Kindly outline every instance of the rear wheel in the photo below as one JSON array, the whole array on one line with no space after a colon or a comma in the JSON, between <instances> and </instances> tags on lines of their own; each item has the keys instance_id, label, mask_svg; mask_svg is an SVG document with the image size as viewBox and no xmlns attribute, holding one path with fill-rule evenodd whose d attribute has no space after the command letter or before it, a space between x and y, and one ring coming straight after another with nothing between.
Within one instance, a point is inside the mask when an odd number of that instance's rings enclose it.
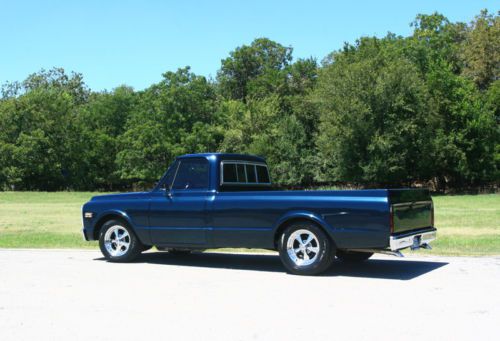
<instances>
[{"instance_id":1,"label":"rear wheel","mask_svg":"<svg viewBox=\"0 0 500 341\"><path fill-rule=\"evenodd\" d=\"M368 260L373 254L374 253L366 252L361 252L342 250L337 250L337 254L336 255L339 260L346 262L360 262Z\"/></svg>"},{"instance_id":2,"label":"rear wheel","mask_svg":"<svg viewBox=\"0 0 500 341\"><path fill-rule=\"evenodd\" d=\"M119 220L108 220L101 228L99 240L99 245L102 253L107 260L114 262L127 262L131 261L144 250L144 247L135 235L131 228L125 223Z\"/></svg>"},{"instance_id":3,"label":"rear wheel","mask_svg":"<svg viewBox=\"0 0 500 341\"><path fill-rule=\"evenodd\" d=\"M335 246L322 229L311 223L305 222L291 225L285 229L281 236L279 243L279 252L282 262L289 272L299 275L316 275L326 270L333 263L335 252Z\"/></svg>"}]
</instances>

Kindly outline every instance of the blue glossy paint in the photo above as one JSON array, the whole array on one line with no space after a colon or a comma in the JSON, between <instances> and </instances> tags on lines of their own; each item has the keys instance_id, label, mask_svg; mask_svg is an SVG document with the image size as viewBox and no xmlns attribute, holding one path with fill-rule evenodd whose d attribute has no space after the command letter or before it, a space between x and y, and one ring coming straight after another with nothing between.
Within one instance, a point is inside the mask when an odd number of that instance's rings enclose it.
<instances>
[{"instance_id":1,"label":"blue glossy paint","mask_svg":"<svg viewBox=\"0 0 500 341\"><path fill-rule=\"evenodd\" d=\"M400 202L409 190L394 192L386 190L298 191L275 191L269 188L248 191L223 189L220 185L220 162L224 160L239 160L265 162L263 158L254 156L235 154L210 153L185 155L176 159L203 158L209 161L209 188L202 190L165 190L162 181L150 192L142 192L96 196L83 206L83 212L94 212L93 219L83 219L85 234L88 239L97 239L100 226L103 222L113 216L124 219L134 230L141 241L147 245L196 248L235 247L260 248L275 248L276 235L285 224L298 219L314 222L325 230L339 248L384 248L388 246L390 232L389 225L389 213L392 197L397 197ZM418 198L431 200L428 192L419 190Z\"/></svg>"}]
</instances>

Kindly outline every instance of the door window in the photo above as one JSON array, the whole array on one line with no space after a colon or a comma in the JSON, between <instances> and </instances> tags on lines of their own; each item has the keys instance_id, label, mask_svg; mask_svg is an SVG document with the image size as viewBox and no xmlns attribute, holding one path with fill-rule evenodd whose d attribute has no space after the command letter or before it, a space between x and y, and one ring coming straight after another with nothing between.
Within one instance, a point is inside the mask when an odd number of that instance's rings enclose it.
<instances>
[{"instance_id":1,"label":"door window","mask_svg":"<svg viewBox=\"0 0 500 341\"><path fill-rule=\"evenodd\" d=\"M174 182L172 189L181 190L195 189L199 190L204 189L208 189L209 175L209 167L207 159L185 159L180 161L180 163Z\"/></svg>"}]
</instances>

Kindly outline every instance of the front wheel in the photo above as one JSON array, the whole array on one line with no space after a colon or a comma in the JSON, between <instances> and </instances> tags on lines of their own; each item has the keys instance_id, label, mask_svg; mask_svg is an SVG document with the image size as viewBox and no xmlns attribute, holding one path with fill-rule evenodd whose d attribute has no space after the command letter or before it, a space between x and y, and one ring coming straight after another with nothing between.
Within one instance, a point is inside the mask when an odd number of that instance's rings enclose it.
<instances>
[{"instance_id":1,"label":"front wheel","mask_svg":"<svg viewBox=\"0 0 500 341\"><path fill-rule=\"evenodd\" d=\"M285 229L281 236L279 243L279 252L282 262L289 272L299 275L316 275L326 270L333 263L335 252L335 247L333 243L321 228L311 223L300 223L291 225Z\"/></svg>"},{"instance_id":2,"label":"front wheel","mask_svg":"<svg viewBox=\"0 0 500 341\"><path fill-rule=\"evenodd\" d=\"M102 253L107 260L114 262L127 262L131 261L144 250L144 247L135 235L131 228L124 222L117 220L110 220L103 225L100 232L99 245Z\"/></svg>"}]
</instances>

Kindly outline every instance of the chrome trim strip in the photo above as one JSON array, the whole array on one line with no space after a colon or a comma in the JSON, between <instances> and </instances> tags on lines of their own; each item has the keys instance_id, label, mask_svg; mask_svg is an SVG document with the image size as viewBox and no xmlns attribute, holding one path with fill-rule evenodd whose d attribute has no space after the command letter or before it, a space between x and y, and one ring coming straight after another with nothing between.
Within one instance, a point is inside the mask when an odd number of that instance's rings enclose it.
<instances>
[{"instance_id":1,"label":"chrome trim strip","mask_svg":"<svg viewBox=\"0 0 500 341\"><path fill-rule=\"evenodd\" d=\"M182 161L183 160L179 160L179 163L178 161L177 166L175 170L174 176L172 180L172 182L169 186L168 190L171 191L172 191L173 187L175 183L175 179L176 180L179 168Z\"/></svg>"},{"instance_id":2,"label":"chrome trim strip","mask_svg":"<svg viewBox=\"0 0 500 341\"><path fill-rule=\"evenodd\" d=\"M433 201L431 200L428 200L424 201L420 201L408 202L392 204L391 206L397 207L404 206L410 206L422 204L433 204Z\"/></svg>"},{"instance_id":3,"label":"chrome trim strip","mask_svg":"<svg viewBox=\"0 0 500 341\"><path fill-rule=\"evenodd\" d=\"M400 236L390 236L390 248L392 251L396 251L413 246L415 237L420 237L420 239L418 247L423 247L423 245L428 243L436 239L436 231L431 231L427 232L416 232L410 235Z\"/></svg>"},{"instance_id":4,"label":"chrome trim strip","mask_svg":"<svg viewBox=\"0 0 500 341\"><path fill-rule=\"evenodd\" d=\"M239 182L248 182L247 179L246 169L246 165L236 165L236 173L238 181ZM241 179L244 181L240 181L240 180L240 174L239 173L241 168L243 168L244 174L244 179Z\"/></svg>"}]
</instances>

